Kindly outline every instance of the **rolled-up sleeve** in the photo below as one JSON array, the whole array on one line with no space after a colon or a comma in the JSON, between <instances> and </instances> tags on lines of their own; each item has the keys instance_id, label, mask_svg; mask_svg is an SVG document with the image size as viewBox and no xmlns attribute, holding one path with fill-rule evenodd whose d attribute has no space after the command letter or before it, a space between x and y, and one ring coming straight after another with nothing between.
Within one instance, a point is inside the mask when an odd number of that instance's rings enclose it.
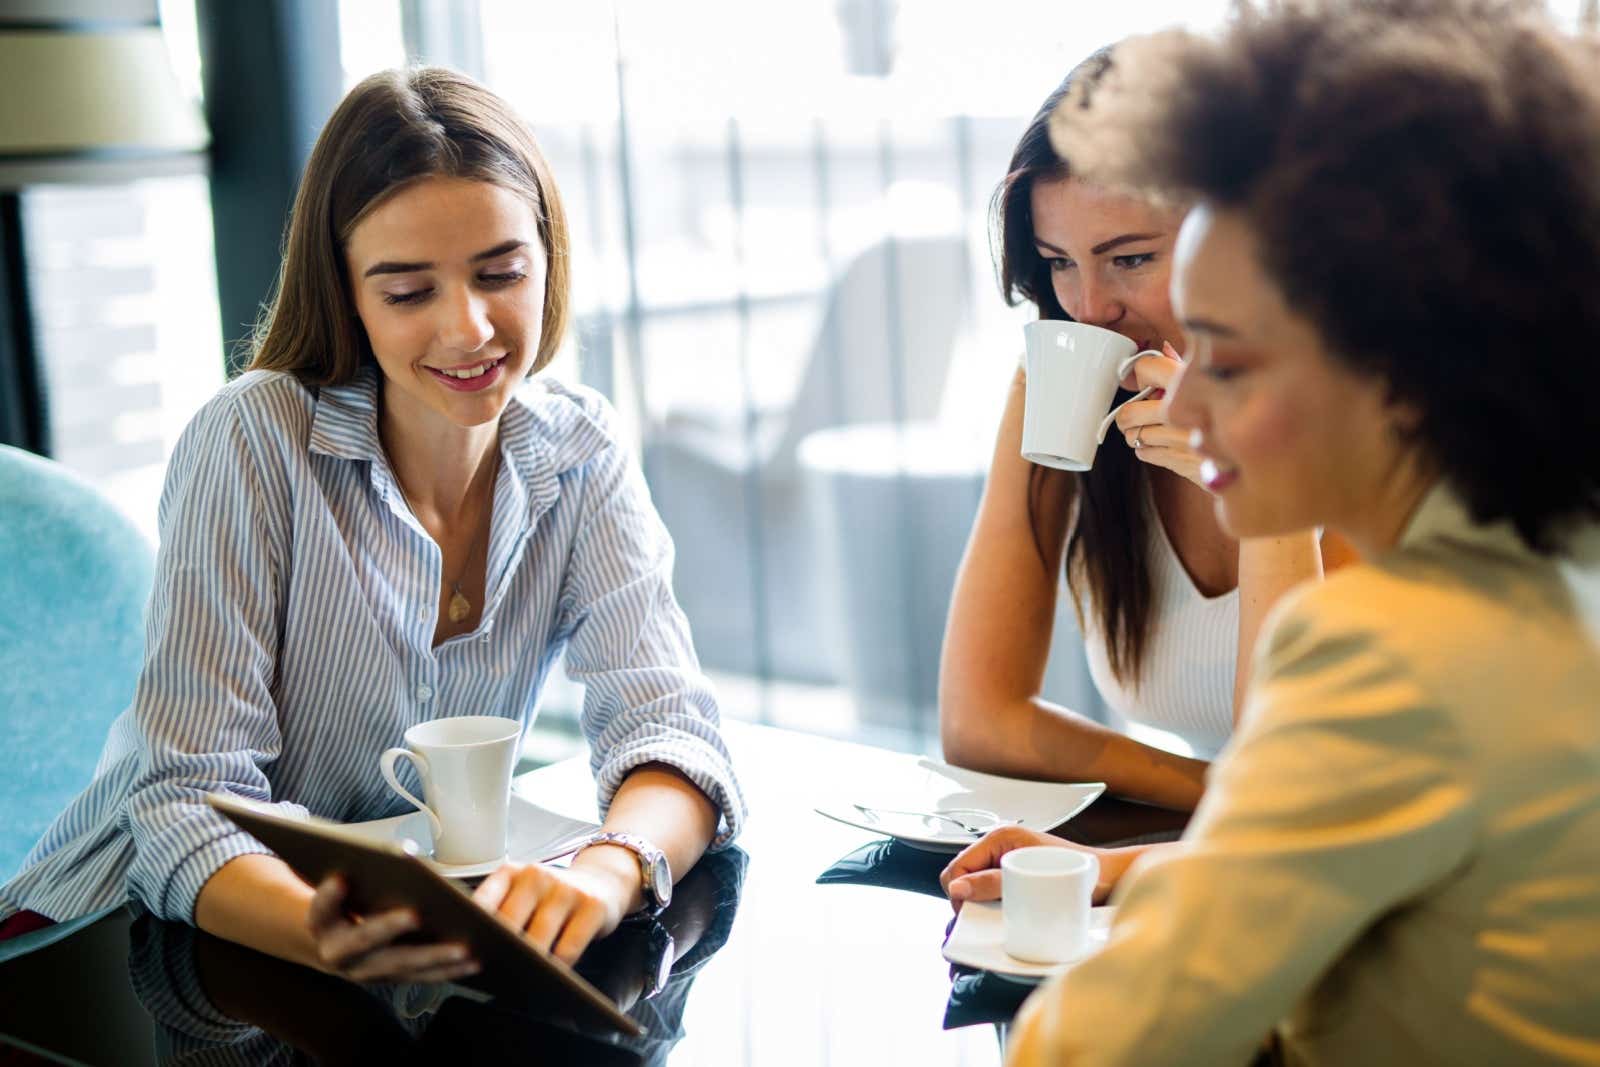
<instances>
[{"instance_id":1,"label":"rolled-up sleeve","mask_svg":"<svg viewBox=\"0 0 1600 1067\"><path fill-rule=\"evenodd\" d=\"M192 922L195 902L204 884L223 864L240 855L270 851L205 804L205 793L221 790L262 802L273 799L262 768L280 755L281 738L272 691L277 659L283 533L270 519L275 491L254 457L247 429L226 392L205 407L178 442L170 465L161 505L161 543L147 625L147 655L135 698L135 716L143 758L141 772L125 803L123 819L136 847L128 878L129 893L162 919ZM281 805L287 811L304 813L297 805Z\"/></svg>"},{"instance_id":2,"label":"rolled-up sleeve","mask_svg":"<svg viewBox=\"0 0 1600 1067\"><path fill-rule=\"evenodd\" d=\"M1126 877L1108 947L1034 994L1018 1017L1008 1055L1008 1064L1244 1064L1303 994L1377 919L1451 876L1470 856L1476 826L1460 734L1379 636L1358 626L1320 617L1300 600L1294 610L1283 611L1269 636L1240 733L1212 770L1208 791L1183 842L1164 857L1144 860Z\"/></svg>"},{"instance_id":3,"label":"rolled-up sleeve","mask_svg":"<svg viewBox=\"0 0 1600 1067\"><path fill-rule=\"evenodd\" d=\"M721 816L713 848L726 846L738 833L747 809L720 731L717 701L712 686L700 670L686 619L672 594L673 543L652 504L638 466L626 450L615 445L602 451L585 469L585 511L573 547L566 583L572 598L567 670L586 685L582 719L603 813L628 773L646 763L664 763L680 771L718 807Z\"/></svg>"}]
</instances>

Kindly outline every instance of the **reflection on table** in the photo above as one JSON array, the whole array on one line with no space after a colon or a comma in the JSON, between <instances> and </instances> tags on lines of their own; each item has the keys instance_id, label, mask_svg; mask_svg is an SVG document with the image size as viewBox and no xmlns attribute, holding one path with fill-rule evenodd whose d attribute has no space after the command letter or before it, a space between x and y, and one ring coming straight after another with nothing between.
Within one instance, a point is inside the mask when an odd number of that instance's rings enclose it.
<instances>
[{"instance_id":1,"label":"reflection on table","mask_svg":"<svg viewBox=\"0 0 1600 1067\"><path fill-rule=\"evenodd\" d=\"M269 957L182 925L142 917L132 923L129 968L134 992L157 1025L156 1041L162 1062L260 1063L308 1057L320 1063L474 1061L537 1049L555 1063L661 1064L681 1036L682 1011L696 974L726 940L733 923L748 857L739 849L710 856L681 881L672 907L654 921L626 924L587 953L578 970L642 1025L644 1037L624 1039L581 1031L541 1009L506 996L491 998L459 986L358 986Z\"/></svg>"},{"instance_id":2,"label":"reflection on table","mask_svg":"<svg viewBox=\"0 0 1600 1067\"><path fill-rule=\"evenodd\" d=\"M0 1062L22 1049L46 1050L58 1061L78 1063L470 1061L513 1053L542 1063L623 1064L998 1064L1001 1048L987 1023L1007 1021L1029 989L987 976L952 971L939 952L952 915L936 884L948 856L917 850L820 817L810 807L839 782L867 782L901 756L859 745L768 728L729 724L728 737L753 813L739 850L709 856L683 879L660 928L632 925L590 950L579 969L647 1028L645 1038L627 1043L576 1032L538 1005L441 988L362 987L275 960L181 926L137 919L126 908L46 948L0 966ZM549 766L517 780L517 790L547 808L578 818L594 818L593 783L583 759ZM1181 815L1102 799L1066 828L1075 835L1101 841L1182 823Z\"/></svg>"},{"instance_id":3,"label":"reflection on table","mask_svg":"<svg viewBox=\"0 0 1600 1067\"><path fill-rule=\"evenodd\" d=\"M837 860L817 877L818 884L873 886L945 899L937 878L952 857L892 839L880 839L859 847ZM1176 839L1188 819L1186 814L1113 797L1103 797L1075 819L1052 832L1083 844L1114 845L1135 840ZM949 966L951 988L943 1023L946 1030L988 1023L1005 1027L1037 984L953 964ZM955 924L953 917L944 928L946 938Z\"/></svg>"}]
</instances>

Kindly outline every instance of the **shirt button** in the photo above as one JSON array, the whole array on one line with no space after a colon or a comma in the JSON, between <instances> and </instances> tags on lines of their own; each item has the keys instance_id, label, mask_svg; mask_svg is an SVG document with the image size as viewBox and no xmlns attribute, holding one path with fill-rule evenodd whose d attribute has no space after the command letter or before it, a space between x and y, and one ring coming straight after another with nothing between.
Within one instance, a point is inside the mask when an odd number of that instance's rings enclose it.
<instances>
[{"instance_id":1,"label":"shirt button","mask_svg":"<svg viewBox=\"0 0 1600 1067\"><path fill-rule=\"evenodd\" d=\"M426 621L429 617L429 608L425 606L418 608L417 615L419 621Z\"/></svg>"},{"instance_id":2,"label":"shirt button","mask_svg":"<svg viewBox=\"0 0 1600 1067\"><path fill-rule=\"evenodd\" d=\"M420 701L425 702L431 699L433 692L432 688L426 684L419 684L416 689L416 698Z\"/></svg>"}]
</instances>

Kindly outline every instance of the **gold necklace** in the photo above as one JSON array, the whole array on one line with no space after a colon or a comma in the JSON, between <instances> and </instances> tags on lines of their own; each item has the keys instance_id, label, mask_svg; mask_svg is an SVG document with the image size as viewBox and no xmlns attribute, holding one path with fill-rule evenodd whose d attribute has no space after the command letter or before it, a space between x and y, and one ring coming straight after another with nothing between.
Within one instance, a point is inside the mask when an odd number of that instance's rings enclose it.
<instances>
[{"instance_id":1,"label":"gold necklace","mask_svg":"<svg viewBox=\"0 0 1600 1067\"><path fill-rule=\"evenodd\" d=\"M459 572L457 579L451 584L452 594L447 606L447 616L451 622L459 624L471 614L472 608L471 602L461 591L461 583L477 554L479 538L486 541L482 528L484 524L480 520L479 527L468 555Z\"/></svg>"},{"instance_id":2,"label":"gold necklace","mask_svg":"<svg viewBox=\"0 0 1600 1067\"><path fill-rule=\"evenodd\" d=\"M473 610L473 605L461 590L461 584L477 555L479 541L488 541L485 518L492 515L492 497L494 481L498 468L498 456L496 456L489 478L491 499L480 515L468 556L459 569L457 578L450 585L452 593L446 607L446 615L451 623L458 624L467 618ZM414 516L418 514L417 509L397 477L395 480Z\"/></svg>"}]
</instances>

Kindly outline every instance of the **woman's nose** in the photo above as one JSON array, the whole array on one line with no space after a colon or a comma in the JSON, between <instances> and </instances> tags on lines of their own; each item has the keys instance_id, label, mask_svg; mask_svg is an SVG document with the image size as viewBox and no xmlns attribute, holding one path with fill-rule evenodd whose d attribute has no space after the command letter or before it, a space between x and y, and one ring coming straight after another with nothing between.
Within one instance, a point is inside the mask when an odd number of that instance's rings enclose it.
<instances>
[{"instance_id":1,"label":"woman's nose","mask_svg":"<svg viewBox=\"0 0 1600 1067\"><path fill-rule=\"evenodd\" d=\"M1104 327L1113 327L1122 317L1125 309L1118 298L1113 286L1095 276L1093 272L1086 272L1080 287L1077 309L1068 309L1076 321Z\"/></svg>"},{"instance_id":2,"label":"woman's nose","mask_svg":"<svg viewBox=\"0 0 1600 1067\"><path fill-rule=\"evenodd\" d=\"M438 328L439 343L452 350L471 353L481 348L492 338L494 331L488 315L487 301L463 285L452 296L440 302L443 318Z\"/></svg>"}]
</instances>

